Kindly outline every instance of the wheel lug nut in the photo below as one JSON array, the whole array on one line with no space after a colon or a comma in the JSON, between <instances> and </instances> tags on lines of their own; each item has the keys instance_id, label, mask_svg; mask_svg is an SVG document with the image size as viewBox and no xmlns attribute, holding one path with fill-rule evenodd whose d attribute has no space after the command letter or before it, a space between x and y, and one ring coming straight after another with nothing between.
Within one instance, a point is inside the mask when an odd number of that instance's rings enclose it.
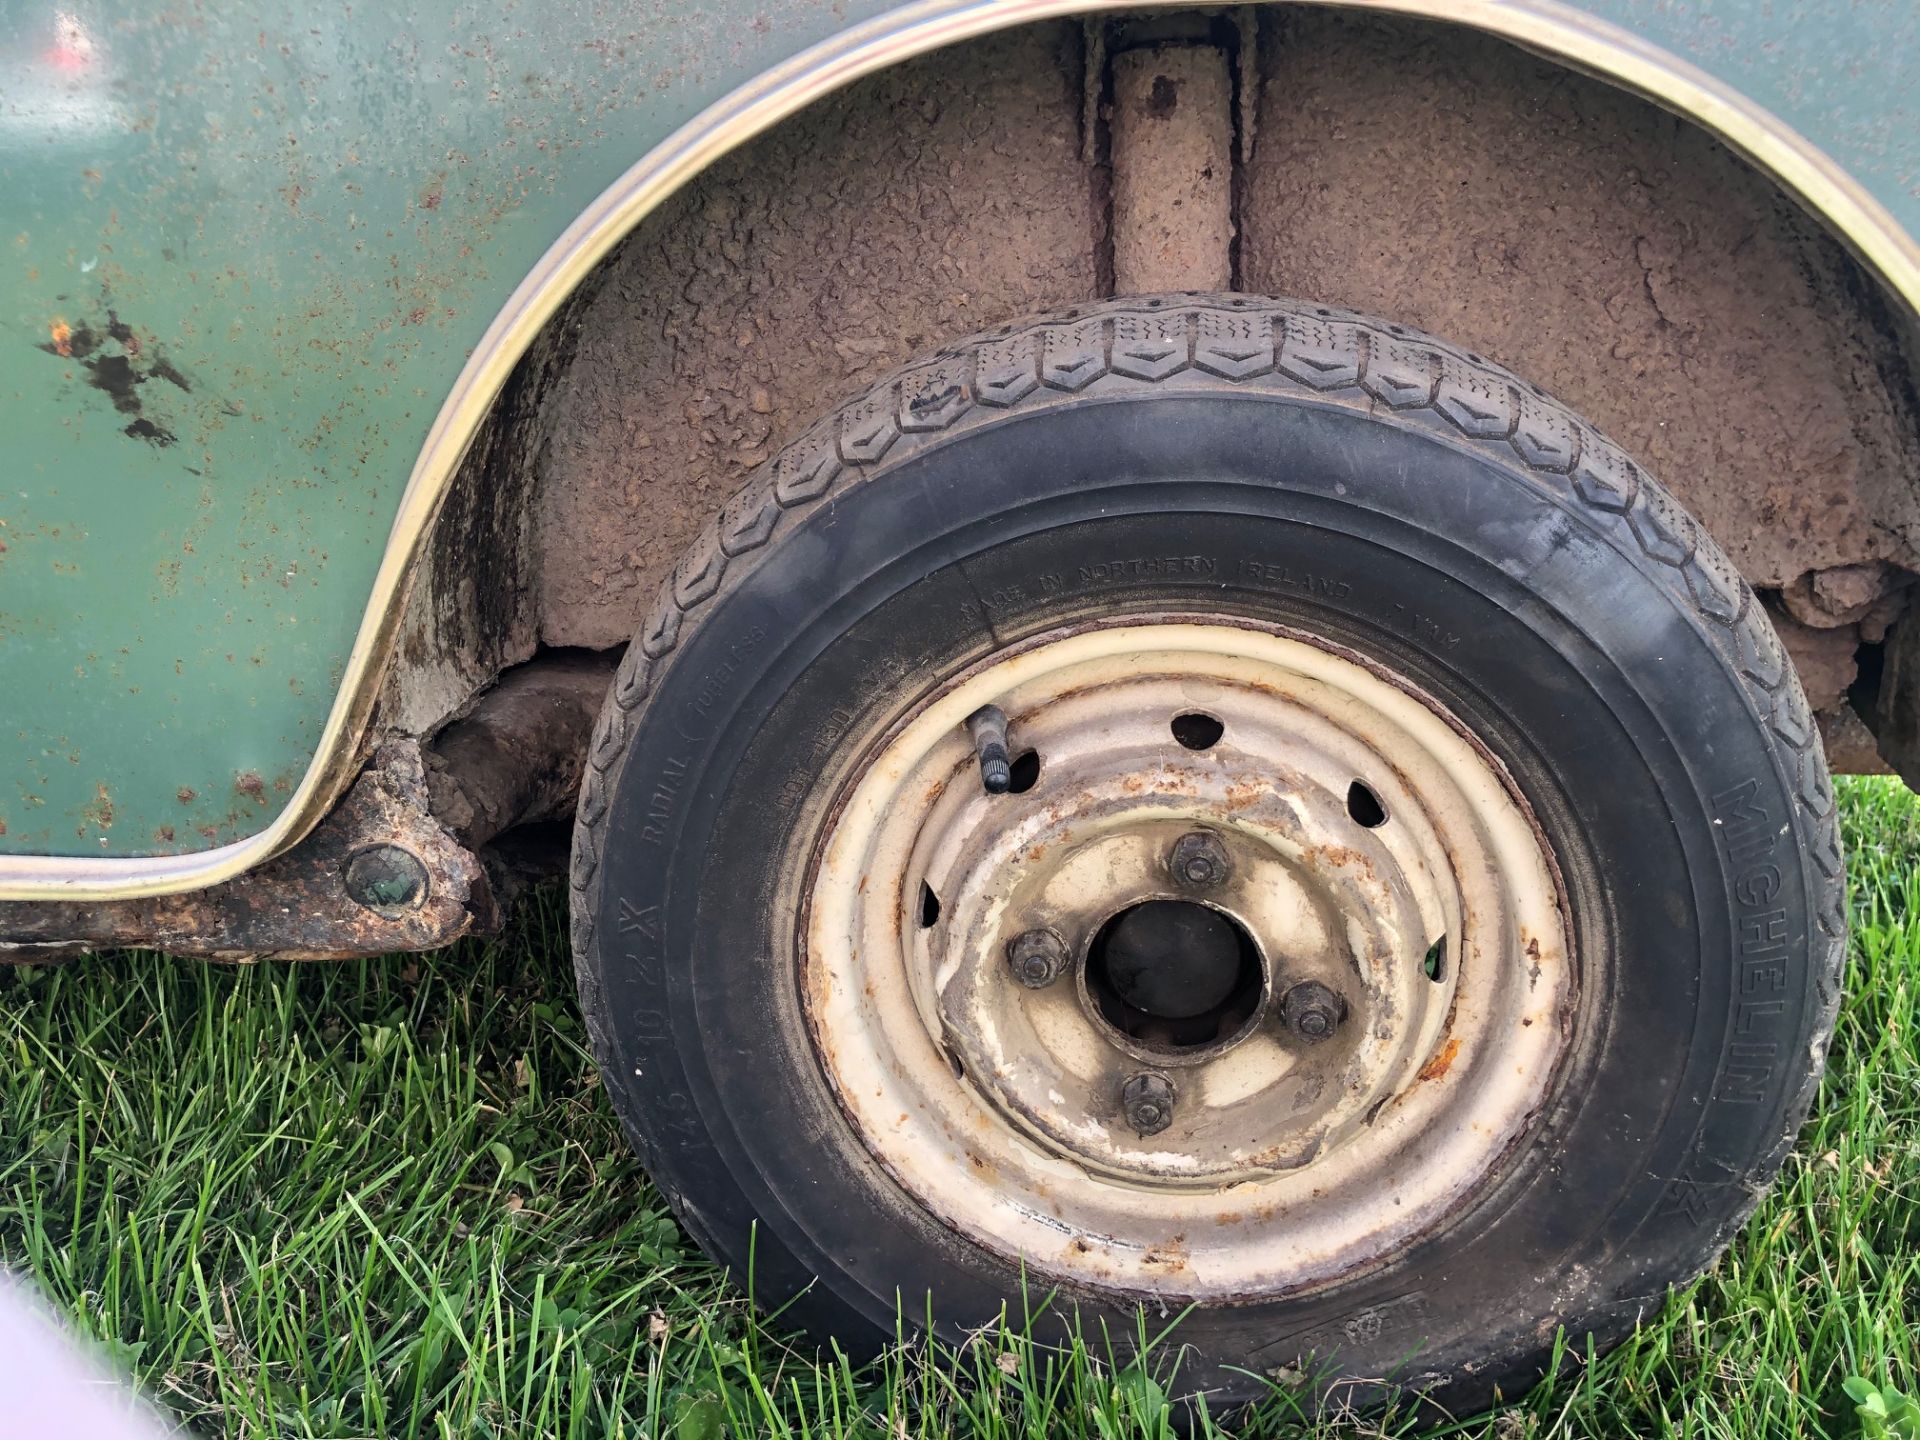
<instances>
[{"instance_id":1,"label":"wheel lug nut","mask_svg":"<svg viewBox=\"0 0 1920 1440\"><path fill-rule=\"evenodd\" d=\"M1180 837L1171 848L1168 858L1169 871L1176 883L1192 888L1214 888L1225 882L1231 873L1231 862L1225 847L1217 835L1206 831L1194 831Z\"/></svg>"},{"instance_id":2,"label":"wheel lug nut","mask_svg":"<svg viewBox=\"0 0 1920 1440\"><path fill-rule=\"evenodd\" d=\"M1006 949L1008 964L1015 978L1026 988L1038 990L1051 985L1066 970L1068 955L1064 941L1051 930L1035 929L1021 933L1008 942Z\"/></svg>"},{"instance_id":3,"label":"wheel lug nut","mask_svg":"<svg viewBox=\"0 0 1920 1440\"><path fill-rule=\"evenodd\" d=\"M1317 1044L1332 1037L1345 1015L1345 1004L1336 993L1320 982L1308 980L1295 984L1283 995L1280 1012L1282 1022L1293 1036L1306 1043Z\"/></svg>"},{"instance_id":4,"label":"wheel lug nut","mask_svg":"<svg viewBox=\"0 0 1920 1440\"><path fill-rule=\"evenodd\" d=\"M1164 1131L1172 1121L1175 1095L1172 1085L1164 1076L1150 1072L1142 1072L1129 1077L1123 1084L1120 1095L1121 1103L1127 1122L1136 1133L1144 1137Z\"/></svg>"}]
</instances>

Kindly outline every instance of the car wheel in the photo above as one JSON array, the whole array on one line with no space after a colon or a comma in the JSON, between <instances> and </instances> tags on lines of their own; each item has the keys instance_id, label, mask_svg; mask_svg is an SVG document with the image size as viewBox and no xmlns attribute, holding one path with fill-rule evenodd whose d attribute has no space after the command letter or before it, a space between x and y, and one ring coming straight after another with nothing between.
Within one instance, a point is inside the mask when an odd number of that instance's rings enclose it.
<instances>
[{"instance_id":1,"label":"car wheel","mask_svg":"<svg viewBox=\"0 0 1920 1440\"><path fill-rule=\"evenodd\" d=\"M692 1234L815 1332L869 1349L925 1316L949 1339L1051 1293L1047 1321L1131 1334L1137 1310L1180 1311L1181 1386L1236 1401L1304 1376L1314 1397L1442 1387L1455 1406L1536 1375L1560 1332L1614 1340L1719 1251L1774 1174L1811 1100L1833 1020L1846 930L1835 813L1819 741L1796 678L1754 596L1711 540L1642 469L1536 386L1405 327L1280 300L1181 296L1084 307L961 342L897 373L809 430L759 473L685 556L627 654L595 738L576 831L573 907L581 993L612 1102Z\"/></svg>"}]
</instances>

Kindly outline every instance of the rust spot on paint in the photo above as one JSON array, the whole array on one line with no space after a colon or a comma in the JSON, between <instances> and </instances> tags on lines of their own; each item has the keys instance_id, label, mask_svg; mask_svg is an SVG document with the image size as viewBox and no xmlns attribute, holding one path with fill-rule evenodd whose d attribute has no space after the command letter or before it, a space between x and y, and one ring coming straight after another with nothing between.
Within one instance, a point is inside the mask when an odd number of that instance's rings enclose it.
<instances>
[{"instance_id":1,"label":"rust spot on paint","mask_svg":"<svg viewBox=\"0 0 1920 1440\"><path fill-rule=\"evenodd\" d=\"M258 803L264 803L266 798L266 786L261 776L254 772L242 772L235 779L235 789Z\"/></svg>"},{"instance_id":2,"label":"rust spot on paint","mask_svg":"<svg viewBox=\"0 0 1920 1440\"><path fill-rule=\"evenodd\" d=\"M149 415L139 388L157 377L183 392L192 392L192 383L185 374L154 348L144 343L136 330L109 307L103 335L84 322L72 324L58 318L49 325L49 340L36 347L63 359L78 360L86 373L86 384L107 395L116 412L131 417L122 432L131 437L162 448L174 444L178 436L165 424ZM103 348L108 342L117 348L117 353Z\"/></svg>"},{"instance_id":3,"label":"rust spot on paint","mask_svg":"<svg viewBox=\"0 0 1920 1440\"><path fill-rule=\"evenodd\" d=\"M138 414L141 406L135 389L145 379L134 367L127 355L105 355L83 362L89 373L88 382L92 387L107 394L118 412Z\"/></svg>"},{"instance_id":4,"label":"rust spot on paint","mask_svg":"<svg viewBox=\"0 0 1920 1440\"><path fill-rule=\"evenodd\" d=\"M84 322L71 326L63 320L56 320L49 328L50 340L37 346L44 352L67 358L83 358L89 355L98 347L99 337Z\"/></svg>"},{"instance_id":5,"label":"rust spot on paint","mask_svg":"<svg viewBox=\"0 0 1920 1440\"><path fill-rule=\"evenodd\" d=\"M1142 1257L1143 1264L1174 1272L1187 1270L1191 1258L1184 1234L1177 1234L1164 1244L1148 1246Z\"/></svg>"},{"instance_id":6,"label":"rust spot on paint","mask_svg":"<svg viewBox=\"0 0 1920 1440\"><path fill-rule=\"evenodd\" d=\"M121 345L129 357L137 359L140 355L141 347L138 337L131 327L121 320L114 311L109 310L107 328L109 336Z\"/></svg>"},{"instance_id":7,"label":"rust spot on paint","mask_svg":"<svg viewBox=\"0 0 1920 1440\"><path fill-rule=\"evenodd\" d=\"M1225 796L1226 808L1230 811L1237 811L1249 808L1258 803L1269 792L1270 787L1262 777L1248 776L1230 785Z\"/></svg>"},{"instance_id":8,"label":"rust spot on paint","mask_svg":"<svg viewBox=\"0 0 1920 1440\"><path fill-rule=\"evenodd\" d=\"M197 797L197 792L189 787L183 786L176 793L176 799L183 804L191 804Z\"/></svg>"},{"instance_id":9,"label":"rust spot on paint","mask_svg":"<svg viewBox=\"0 0 1920 1440\"><path fill-rule=\"evenodd\" d=\"M1446 1074L1457 1056L1460 1046L1459 1037L1451 1037L1438 1053L1423 1066L1417 1075L1417 1081L1424 1082L1439 1079Z\"/></svg>"},{"instance_id":10,"label":"rust spot on paint","mask_svg":"<svg viewBox=\"0 0 1920 1440\"><path fill-rule=\"evenodd\" d=\"M175 443L177 437L170 431L143 416L124 427L124 433L133 438L142 439L161 448Z\"/></svg>"},{"instance_id":11,"label":"rust spot on paint","mask_svg":"<svg viewBox=\"0 0 1920 1440\"><path fill-rule=\"evenodd\" d=\"M184 392L191 392L192 386L185 374L163 357L157 356L150 361L149 372L153 377L165 380Z\"/></svg>"},{"instance_id":12,"label":"rust spot on paint","mask_svg":"<svg viewBox=\"0 0 1920 1440\"><path fill-rule=\"evenodd\" d=\"M103 782L97 784L95 798L82 812L86 825L103 831L111 828L114 822L115 812L109 787ZM85 826L78 833L85 835Z\"/></svg>"}]
</instances>

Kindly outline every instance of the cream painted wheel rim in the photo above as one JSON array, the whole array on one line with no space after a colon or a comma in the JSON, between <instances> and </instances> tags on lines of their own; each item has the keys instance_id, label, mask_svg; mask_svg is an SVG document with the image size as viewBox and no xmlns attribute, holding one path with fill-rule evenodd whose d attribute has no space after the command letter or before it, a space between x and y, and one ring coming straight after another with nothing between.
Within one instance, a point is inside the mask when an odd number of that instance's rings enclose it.
<instances>
[{"instance_id":1,"label":"cream painted wheel rim","mask_svg":"<svg viewBox=\"0 0 1920 1440\"><path fill-rule=\"evenodd\" d=\"M1347 654L1250 623L1172 616L1050 633L1004 652L946 686L880 739L839 796L807 877L801 979L812 1043L847 1116L868 1149L918 1203L976 1243L1046 1274L1104 1287L1221 1300L1293 1293L1371 1268L1447 1222L1486 1190L1544 1105L1566 1046L1577 981L1551 855L1499 763L1429 697ZM1139 1012L1114 985L1116 916L1168 900L1224 915L1243 937L1232 995L1193 1020ZM1038 776L1021 793L985 794L964 721L988 703L1005 710L1014 753L1033 752ZM1008 967L1007 942L1037 928L1057 936L1071 964L1051 986L1026 989ZM1286 993L1310 980L1338 995L1345 1014L1332 1038L1312 1044L1286 1024ZM1226 881L1197 889L1168 871L1170 847L1194 832L1213 836L1231 861ZM1149 1073L1174 1093L1171 1124L1139 1134L1120 1098L1129 1079ZM1153 976L1195 1004L1218 985L1182 991L1192 948L1154 960ZM1198 715L1219 737L1198 750L1175 735L1175 720Z\"/></svg>"}]
</instances>

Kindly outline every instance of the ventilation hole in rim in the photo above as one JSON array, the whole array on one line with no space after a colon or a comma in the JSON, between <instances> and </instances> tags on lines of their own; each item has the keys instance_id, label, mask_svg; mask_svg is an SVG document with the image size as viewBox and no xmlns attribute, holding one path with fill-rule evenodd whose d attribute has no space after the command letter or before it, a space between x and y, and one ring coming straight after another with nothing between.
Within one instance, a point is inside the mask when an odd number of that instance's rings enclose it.
<instances>
[{"instance_id":1,"label":"ventilation hole in rim","mask_svg":"<svg viewBox=\"0 0 1920 1440\"><path fill-rule=\"evenodd\" d=\"M1011 762L1008 793L1023 794L1031 790L1037 781L1040 771L1040 761L1037 751L1029 749L1014 757Z\"/></svg>"},{"instance_id":2,"label":"ventilation hole in rim","mask_svg":"<svg viewBox=\"0 0 1920 1440\"><path fill-rule=\"evenodd\" d=\"M1200 712L1188 712L1174 717L1170 724L1172 734L1179 744L1190 751L1203 751L1209 749L1221 739L1224 733L1224 724L1213 716Z\"/></svg>"},{"instance_id":3,"label":"ventilation hole in rim","mask_svg":"<svg viewBox=\"0 0 1920 1440\"><path fill-rule=\"evenodd\" d=\"M1383 805L1375 792L1361 780L1355 780L1351 783L1347 796L1347 809L1350 816L1355 822L1367 828L1376 828L1384 824L1388 817Z\"/></svg>"},{"instance_id":4,"label":"ventilation hole in rim","mask_svg":"<svg viewBox=\"0 0 1920 1440\"><path fill-rule=\"evenodd\" d=\"M940 901L937 895L924 880L920 886L919 928L931 928L938 920L941 909Z\"/></svg>"},{"instance_id":5,"label":"ventilation hole in rim","mask_svg":"<svg viewBox=\"0 0 1920 1440\"><path fill-rule=\"evenodd\" d=\"M1425 955L1422 967L1427 979L1438 984L1444 980L1446 971L1446 953L1447 947L1446 936L1443 934L1430 945Z\"/></svg>"}]
</instances>

